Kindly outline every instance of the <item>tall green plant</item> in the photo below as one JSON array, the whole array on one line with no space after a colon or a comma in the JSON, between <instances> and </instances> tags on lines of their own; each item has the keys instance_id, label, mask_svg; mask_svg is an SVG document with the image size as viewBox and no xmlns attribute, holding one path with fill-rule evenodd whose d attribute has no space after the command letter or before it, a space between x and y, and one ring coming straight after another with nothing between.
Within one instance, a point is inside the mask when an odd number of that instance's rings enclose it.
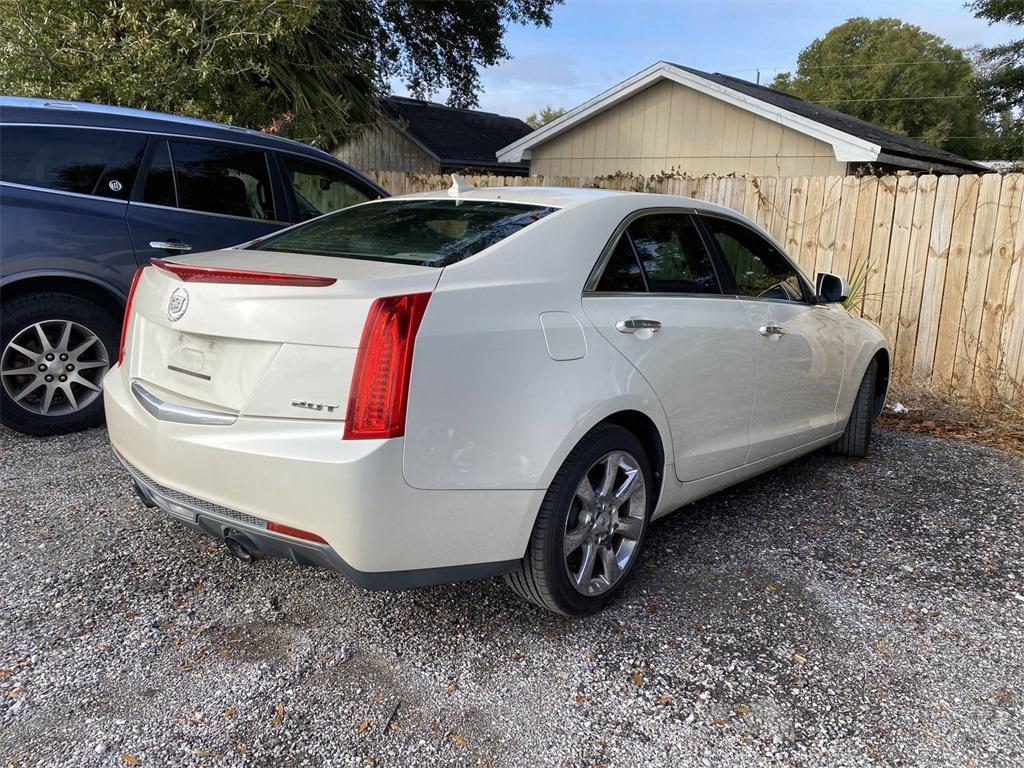
<instances>
[{"instance_id":1,"label":"tall green plant","mask_svg":"<svg viewBox=\"0 0 1024 768\"><path fill-rule=\"evenodd\" d=\"M851 311L855 309L859 311L863 302L864 294L869 274L871 270L872 264L868 258L854 266L848 281L849 289L849 295L843 303L844 308Z\"/></svg>"}]
</instances>

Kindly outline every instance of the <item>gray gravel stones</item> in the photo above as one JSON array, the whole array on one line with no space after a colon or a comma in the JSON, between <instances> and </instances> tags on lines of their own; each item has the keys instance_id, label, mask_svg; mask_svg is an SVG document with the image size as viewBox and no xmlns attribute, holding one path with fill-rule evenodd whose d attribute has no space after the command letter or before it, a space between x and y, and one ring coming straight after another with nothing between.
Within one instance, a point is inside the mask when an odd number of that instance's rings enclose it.
<instances>
[{"instance_id":1,"label":"gray gravel stones","mask_svg":"<svg viewBox=\"0 0 1024 768\"><path fill-rule=\"evenodd\" d=\"M520 602L498 580L397 593L365 593L333 574L271 560L244 567L214 543L139 505L100 430L43 441L0 431L0 558L0 758L15 766L404 765L576 766L931 765L1024 765L1024 464L996 450L881 431L870 459L852 461L816 454L680 511L653 526L643 568L622 599L598 616L569 621Z\"/></svg>"}]
</instances>

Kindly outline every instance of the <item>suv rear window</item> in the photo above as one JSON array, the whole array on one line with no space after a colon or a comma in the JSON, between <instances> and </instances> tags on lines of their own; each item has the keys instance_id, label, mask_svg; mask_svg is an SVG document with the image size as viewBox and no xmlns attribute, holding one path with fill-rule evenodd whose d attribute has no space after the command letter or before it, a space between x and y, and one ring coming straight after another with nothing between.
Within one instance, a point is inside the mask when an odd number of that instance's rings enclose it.
<instances>
[{"instance_id":1,"label":"suv rear window","mask_svg":"<svg viewBox=\"0 0 1024 768\"><path fill-rule=\"evenodd\" d=\"M5 125L0 130L0 177L3 181L51 189L127 200L133 185L146 139L143 134L82 128Z\"/></svg>"},{"instance_id":2,"label":"suv rear window","mask_svg":"<svg viewBox=\"0 0 1024 768\"><path fill-rule=\"evenodd\" d=\"M424 266L441 267L460 261L497 243L556 210L555 208L496 201L406 199L370 203L341 210L256 242L248 248L261 250L417 264Z\"/></svg>"}]
</instances>

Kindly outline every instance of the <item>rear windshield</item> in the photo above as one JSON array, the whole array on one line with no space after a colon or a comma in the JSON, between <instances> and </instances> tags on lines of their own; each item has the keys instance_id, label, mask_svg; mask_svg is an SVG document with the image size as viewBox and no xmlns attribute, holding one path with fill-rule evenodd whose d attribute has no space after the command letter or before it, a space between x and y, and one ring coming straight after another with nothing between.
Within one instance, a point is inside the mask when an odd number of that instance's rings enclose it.
<instances>
[{"instance_id":1,"label":"rear windshield","mask_svg":"<svg viewBox=\"0 0 1024 768\"><path fill-rule=\"evenodd\" d=\"M463 260L506 238L557 209L497 201L405 199L370 203L341 210L258 241L247 247L259 250L408 263L425 266L441 267Z\"/></svg>"}]
</instances>

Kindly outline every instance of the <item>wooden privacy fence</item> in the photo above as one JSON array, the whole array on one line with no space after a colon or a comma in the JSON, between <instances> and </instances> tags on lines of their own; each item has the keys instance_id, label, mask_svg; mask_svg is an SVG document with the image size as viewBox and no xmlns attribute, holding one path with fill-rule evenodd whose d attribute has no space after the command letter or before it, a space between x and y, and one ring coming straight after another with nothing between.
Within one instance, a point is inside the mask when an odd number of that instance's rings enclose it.
<instances>
[{"instance_id":1,"label":"wooden privacy fence","mask_svg":"<svg viewBox=\"0 0 1024 768\"><path fill-rule=\"evenodd\" d=\"M879 324L893 348L892 375L899 385L925 386L940 393L973 398L995 398L1024 405L1024 173L1002 175L845 177L652 177L618 176L599 178L466 176L475 186L538 185L606 188L682 195L716 203L743 213L769 231L809 275L829 270L847 277L865 273L864 292L853 310ZM395 194L446 188L452 182L448 176L369 171L369 175Z\"/></svg>"}]
</instances>

